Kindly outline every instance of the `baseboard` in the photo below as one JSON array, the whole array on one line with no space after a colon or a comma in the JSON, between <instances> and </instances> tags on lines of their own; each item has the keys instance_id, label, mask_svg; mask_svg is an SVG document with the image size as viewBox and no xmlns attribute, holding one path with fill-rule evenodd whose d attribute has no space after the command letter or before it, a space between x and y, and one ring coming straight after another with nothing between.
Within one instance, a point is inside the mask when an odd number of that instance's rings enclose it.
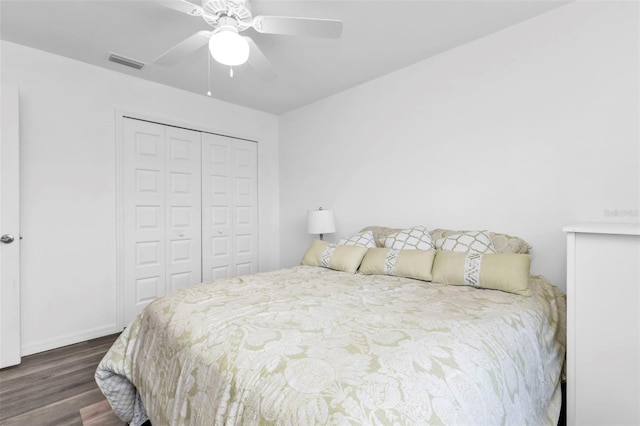
<instances>
[{"instance_id":1,"label":"baseboard","mask_svg":"<svg viewBox=\"0 0 640 426\"><path fill-rule=\"evenodd\" d=\"M118 329L115 323L110 325L98 327L78 332L39 341L21 346L21 356L25 356L65 346L116 333L123 330Z\"/></svg>"}]
</instances>

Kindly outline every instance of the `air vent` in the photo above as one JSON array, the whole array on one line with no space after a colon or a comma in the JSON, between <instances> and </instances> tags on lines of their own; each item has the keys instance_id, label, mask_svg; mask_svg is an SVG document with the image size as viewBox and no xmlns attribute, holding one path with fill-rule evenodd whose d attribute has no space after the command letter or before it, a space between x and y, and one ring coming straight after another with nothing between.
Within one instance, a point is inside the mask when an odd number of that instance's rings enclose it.
<instances>
[{"instance_id":1,"label":"air vent","mask_svg":"<svg viewBox=\"0 0 640 426\"><path fill-rule=\"evenodd\" d=\"M128 58L109 52L109 56L108 60L115 63L129 67L139 70L145 66L145 63L144 63Z\"/></svg>"}]
</instances>

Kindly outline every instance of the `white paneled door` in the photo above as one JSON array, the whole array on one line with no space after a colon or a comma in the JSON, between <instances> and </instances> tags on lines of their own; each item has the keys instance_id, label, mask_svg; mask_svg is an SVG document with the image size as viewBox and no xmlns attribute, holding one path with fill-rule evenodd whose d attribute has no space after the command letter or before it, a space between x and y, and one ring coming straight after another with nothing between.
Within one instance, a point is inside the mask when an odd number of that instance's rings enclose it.
<instances>
[{"instance_id":1,"label":"white paneled door","mask_svg":"<svg viewBox=\"0 0 640 426\"><path fill-rule=\"evenodd\" d=\"M141 120L123 117L122 177L121 263L122 277L123 326L127 324L153 300L157 297L189 285L221 278L254 273L258 271L257 222L257 143L240 139L168 126Z\"/></svg>"},{"instance_id":2,"label":"white paneled door","mask_svg":"<svg viewBox=\"0 0 640 426\"><path fill-rule=\"evenodd\" d=\"M257 144L249 141L235 140L232 151L233 171L233 260L234 270L232 275L244 275L256 273L258 269L258 248L257 233L258 229L257 218L258 213L257 204Z\"/></svg>"},{"instance_id":3,"label":"white paneled door","mask_svg":"<svg viewBox=\"0 0 640 426\"><path fill-rule=\"evenodd\" d=\"M202 248L203 280L208 281L233 276L250 274L258 271L257 234L258 230L257 215L257 143L214 134L202 134L202 212L203 244Z\"/></svg>"},{"instance_id":4,"label":"white paneled door","mask_svg":"<svg viewBox=\"0 0 640 426\"><path fill-rule=\"evenodd\" d=\"M1 109L0 164L0 368L20 364L20 240L19 217L19 131L18 88L14 86L1 85Z\"/></svg>"},{"instance_id":5,"label":"white paneled door","mask_svg":"<svg viewBox=\"0 0 640 426\"><path fill-rule=\"evenodd\" d=\"M220 278L224 278L232 275L233 258L232 247L233 230L232 221L233 196L232 183L232 139L214 135L204 135L202 149L202 164L203 176L202 180L203 200L203 209L202 213L203 225L203 281L209 281Z\"/></svg>"},{"instance_id":6,"label":"white paneled door","mask_svg":"<svg viewBox=\"0 0 640 426\"><path fill-rule=\"evenodd\" d=\"M123 317L125 326L154 299L169 292L202 281L201 262L201 133L124 117L123 122L123 272L124 278L123 305Z\"/></svg>"},{"instance_id":7,"label":"white paneled door","mask_svg":"<svg viewBox=\"0 0 640 426\"><path fill-rule=\"evenodd\" d=\"M167 291L173 291L202 281L201 268L201 136L199 132L171 127L166 127L166 141L168 150L166 158L168 182L165 200L167 218L166 229L167 251L166 256L167 278Z\"/></svg>"}]
</instances>

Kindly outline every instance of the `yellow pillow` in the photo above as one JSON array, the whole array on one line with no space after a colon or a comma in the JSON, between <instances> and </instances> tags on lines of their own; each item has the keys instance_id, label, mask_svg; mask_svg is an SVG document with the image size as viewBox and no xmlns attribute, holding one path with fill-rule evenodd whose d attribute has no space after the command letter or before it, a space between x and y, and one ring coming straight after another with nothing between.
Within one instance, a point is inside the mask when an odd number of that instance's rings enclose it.
<instances>
[{"instance_id":1,"label":"yellow pillow","mask_svg":"<svg viewBox=\"0 0 640 426\"><path fill-rule=\"evenodd\" d=\"M362 274L392 275L428 281L432 281L432 267L436 251L434 250L396 250L388 248L370 248L363 259L359 269Z\"/></svg>"},{"instance_id":2,"label":"yellow pillow","mask_svg":"<svg viewBox=\"0 0 640 426\"><path fill-rule=\"evenodd\" d=\"M530 263L530 255L522 254L505 253L491 254L470 253L447 251L438 251L433 264L433 282L455 285L467 285L482 288L499 290L530 297L529 279Z\"/></svg>"},{"instance_id":3,"label":"yellow pillow","mask_svg":"<svg viewBox=\"0 0 640 426\"><path fill-rule=\"evenodd\" d=\"M367 251L367 247L330 244L320 240L314 240L302 259L301 264L311 266L318 266L346 272L355 273Z\"/></svg>"}]
</instances>

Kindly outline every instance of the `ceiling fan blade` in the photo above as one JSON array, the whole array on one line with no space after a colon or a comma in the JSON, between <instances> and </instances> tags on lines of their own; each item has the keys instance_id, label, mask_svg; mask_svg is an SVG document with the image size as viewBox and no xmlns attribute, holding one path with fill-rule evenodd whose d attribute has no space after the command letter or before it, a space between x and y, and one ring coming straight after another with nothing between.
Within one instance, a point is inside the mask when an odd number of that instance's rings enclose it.
<instances>
[{"instance_id":1,"label":"ceiling fan blade","mask_svg":"<svg viewBox=\"0 0 640 426\"><path fill-rule=\"evenodd\" d=\"M202 14L202 10L200 6L189 1L185 0L164 0L156 2L160 5L167 8L175 10L179 12L194 16L198 16Z\"/></svg>"},{"instance_id":2,"label":"ceiling fan blade","mask_svg":"<svg viewBox=\"0 0 640 426\"><path fill-rule=\"evenodd\" d=\"M255 30L261 33L291 35L299 35L316 37L339 38L341 34L343 26L342 21L336 20L305 18L274 16L256 16L253 21L253 26Z\"/></svg>"},{"instance_id":3,"label":"ceiling fan blade","mask_svg":"<svg viewBox=\"0 0 640 426\"><path fill-rule=\"evenodd\" d=\"M250 48L249 65L261 76L263 80L267 81L275 79L277 76L277 74L269 60L266 57L261 50L250 37L244 37L249 44Z\"/></svg>"},{"instance_id":4,"label":"ceiling fan blade","mask_svg":"<svg viewBox=\"0 0 640 426\"><path fill-rule=\"evenodd\" d=\"M184 40L155 59L153 62L160 65L167 66L175 65L178 62L184 57L195 52L207 43L211 35L211 31L198 31L198 32Z\"/></svg>"}]
</instances>

